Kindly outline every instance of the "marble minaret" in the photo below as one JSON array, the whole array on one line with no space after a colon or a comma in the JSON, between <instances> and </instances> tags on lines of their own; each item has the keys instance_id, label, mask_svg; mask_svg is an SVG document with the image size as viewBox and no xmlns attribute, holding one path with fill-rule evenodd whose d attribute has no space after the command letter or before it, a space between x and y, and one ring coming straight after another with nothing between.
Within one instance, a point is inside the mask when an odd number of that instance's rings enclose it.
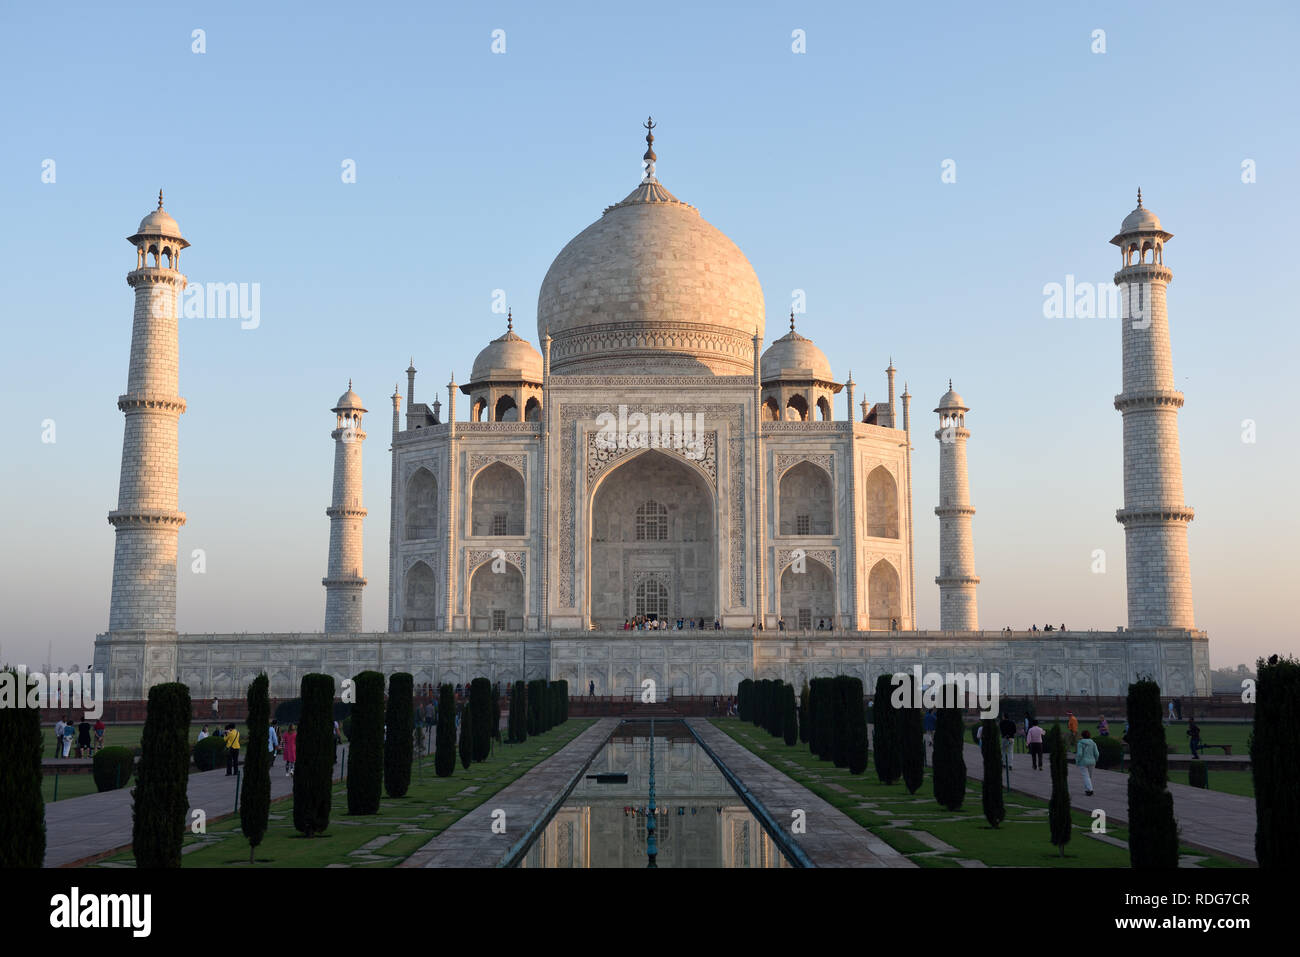
<instances>
[{"instance_id":1,"label":"marble minaret","mask_svg":"<svg viewBox=\"0 0 1300 957\"><path fill-rule=\"evenodd\" d=\"M175 220L164 209L160 190L157 209L145 217L129 240L136 249L137 265L126 277L136 296L126 393L118 397L118 406L125 416L118 505L107 517L116 534L109 627L109 632L176 632L177 537L186 515L178 509L178 421L187 404L178 394L178 327L177 296L186 287L186 277L179 272L179 251L188 246Z\"/></svg>"},{"instance_id":2,"label":"marble minaret","mask_svg":"<svg viewBox=\"0 0 1300 957\"><path fill-rule=\"evenodd\" d=\"M1113 402L1123 417L1124 506L1116 514L1125 531L1128 622L1131 629L1162 627L1193 629L1194 623L1186 527L1194 512L1184 504L1177 414L1185 399L1175 387L1166 304L1167 285L1173 274L1163 263L1163 246L1173 235L1163 230L1158 218L1143 206L1139 189L1137 207L1124 219L1119 233L1109 241L1121 249L1122 267L1113 277L1122 294L1122 391Z\"/></svg>"},{"instance_id":3,"label":"marble minaret","mask_svg":"<svg viewBox=\"0 0 1300 957\"><path fill-rule=\"evenodd\" d=\"M349 389L339 399L333 411L336 415L336 426L331 435L335 442L332 505L325 511L330 519L329 559L327 576L321 581L327 590L325 624L326 633L354 633L362 631L362 592L367 580L362 575L362 523L367 512L362 503L362 443L367 436L362 429L362 417L365 411L349 380Z\"/></svg>"},{"instance_id":4,"label":"marble minaret","mask_svg":"<svg viewBox=\"0 0 1300 957\"><path fill-rule=\"evenodd\" d=\"M940 574L935 580L940 588L940 630L971 631L978 630L976 587L980 580L974 572L972 521L975 511L970 503L966 451L966 441L971 433L965 428L964 415L968 410L961 396L953 391L951 386L934 411L940 415L940 429L934 434L940 443L940 505L934 509L940 520Z\"/></svg>"}]
</instances>

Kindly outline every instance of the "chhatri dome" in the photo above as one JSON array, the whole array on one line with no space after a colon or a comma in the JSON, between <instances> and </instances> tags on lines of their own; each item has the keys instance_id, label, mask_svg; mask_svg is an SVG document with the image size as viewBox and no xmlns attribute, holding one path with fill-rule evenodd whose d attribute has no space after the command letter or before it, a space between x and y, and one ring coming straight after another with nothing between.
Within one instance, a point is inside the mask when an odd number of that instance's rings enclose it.
<instances>
[{"instance_id":1,"label":"chhatri dome","mask_svg":"<svg viewBox=\"0 0 1300 957\"><path fill-rule=\"evenodd\" d=\"M811 340L795 331L794 313L791 312L789 333L775 341L762 353L760 369L762 382L766 383L782 378L793 378L833 382L831 365L824 353Z\"/></svg>"},{"instance_id":2,"label":"chhatri dome","mask_svg":"<svg viewBox=\"0 0 1300 957\"><path fill-rule=\"evenodd\" d=\"M673 197L656 179L652 132L647 132L646 177L625 199L607 208L600 219L575 236L555 258L540 287L537 315L539 342L551 335L551 370L558 374L684 374L753 375L753 338L763 336L764 302L760 282L742 251L720 231L701 218L698 209ZM645 125L648 131L655 127L651 119Z\"/></svg>"},{"instance_id":3,"label":"chhatri dome","mask_svg":"<svg viewBox=\"0 0 1300 957\"><path fill-rule=\"evenodd\" d=\"M512 312L508 317L508 327L504 334L492 340L477 356L473 364L469 385L492 379L505 379L541 383L543 369L542 356L527 340L513 332Z\"/></svg>"}]
</instances>

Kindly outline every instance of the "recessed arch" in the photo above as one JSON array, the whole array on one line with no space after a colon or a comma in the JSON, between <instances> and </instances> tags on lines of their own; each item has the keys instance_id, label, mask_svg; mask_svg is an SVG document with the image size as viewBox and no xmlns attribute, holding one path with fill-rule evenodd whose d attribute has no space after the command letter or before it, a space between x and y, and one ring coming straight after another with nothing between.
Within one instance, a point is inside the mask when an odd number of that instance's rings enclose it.
<instances>
[{"instance_id":1,"label":"recessed arch","mask_svg":"<svg viewBox=\"0 0 1300 957\"><path fill-rule=\"evenodd\" d=\"M787 400L785 414L786 421L807 421L809 416L809 408L806 400L802 394L795 393Z\"/></svg>"},{"instance_id":2,"label":"recessed arch","mask_svg":"<svg viewBox=\"0 0 1300 957\"><path fill-rule=\"evenodd\" d=\"M530 422L540 421L541 405L537 398L534 396L529 398L525 404L524 417L525 421L532 421Z\"/></svg>"},{"instance_id":3,"label":"recessed arch","mask_svg":"<svg viewBox=\"0 0 1300 957\"><path fill-rule=\"evenodd\" d=\"M524 627L524 579L519 569L509 562L491 560L482 563L473 571L470 581L470 606L471 628L476 631L521 631Z\"/></svg>"},{"instance_id":4,"label":"recessed arch","mask_svg":"<svg viewBox=\"0 0 1300 957\"><path fill-rule=\"evenodd\" d=\"M802 628L815 630L821 627L833 627L835 612L835 593L834 576L828 566L816 560L806 557L789 565L782 571L780 579L780 614L787 628L796 629Z\"/></svg>"},{"instance_id":5,"label":"recessed arch","mask_svg":"<svg viewBox=\"0 0 1300 957\"><path fill-rule=\"evenodd\" d=\"M521 473L503 462L498 461L486 466L473 477L471 489L471 536L521 536L526 533L525 494L524 481Z\"/></svg>"},{"instance_id":6,"label":"recessed arch","mask_svg":"<svg viewBox=\"0 0 1300 957\"><path fill-rule=\"evenodd\" d=\"M406 485L404 539L409 540L427 539L437 537L437 479L427 467L420 467L409 478Z\"/></svg>"},{"instance_id":7,"label":"recessed arch","mask_svg":"<svg viewBox=\"0 0 1300 957\"><path fill-rule=\"evenodd\" d=\"M763 421L780 421L781 417L781 410L776 398L769 397L764 402L762 408L762 417Z\"/></svg>"},{"instance_id":8,"label":"recessed arch","mask_svg":"<svg viewBox=\"0 0 1300 957\"><path fill-rule=\"evenodd\" d=\"M887 559L880 559L871 569L868 580L868 602L870 618L870 628L878 630L889 630L896 620L901 624L901 586L899 573Z\"/></svg>"},{"instance_id":9,"label":"recessed arch","mask_svg":"<svg viewBox=\"0 0 1300 957\"><path fill-rule=\"evenodd\" d=\"M498 399L494 408L493 421L501 422L508 421L518 421L519 417L519 409L513 397L509 395L502 395Z\"/></svg>"},{"instance_id":10,"label":"recessed arch","mask_svg":"<svg viewBox=\"0 0 1300 957\"><path fill-rule=\"evenodd\" d=\"M404 577L403 606L404 630L420 631L433 630L435 625L437 602L436 576L429 564L421 560L408 567Z\"/></svg>"},{"instance_id":11,"label":"recessed arch","mask_svg":"<svg viewBox=\"0 0 1300 957\"><path fill-rule=\"evenodd\" d=\"M831 535L834 531L832 484L830 476L823 468L809 461L801 461L780 476L778 505L779 513L779 534L792 536Z\"/></svg>"},{"instance_id":12,"label":"recessed arch","mask_svg":"<svg viewBox=\"0 0 1300 957\"><path fill-rule=\"evenodd\" d=\"M888 469L882 465L877 467L868 475L864 490L866 505L867 536L899 539L899 522L898 489L896 481Z\"/></svg>"},{"instance_id":13,"label":"recessed arch","mask_svg":"<svg viewBox=\"0 0 1300 957\"><path fill-rule=\"evenodd\" d=\"M830 403L826 396L820 396L817 400L816 405L818 412L818 417L819 421L832 421L832 411Z\"/></svg>"}]
</instances>

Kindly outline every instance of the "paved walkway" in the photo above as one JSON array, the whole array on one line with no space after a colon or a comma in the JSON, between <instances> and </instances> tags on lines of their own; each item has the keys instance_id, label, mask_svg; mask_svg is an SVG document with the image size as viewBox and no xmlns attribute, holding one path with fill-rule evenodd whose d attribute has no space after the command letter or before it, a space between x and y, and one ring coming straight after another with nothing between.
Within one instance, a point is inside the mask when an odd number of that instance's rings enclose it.
<instances>
[{"instance_id":1,"label":"paved walkway","mask_svg":"<svg viewBox=\"0 0 1300 957\"><path fill-rule=\"evenodd\" d=\"M619 723L619 718L602 718L554 755L544 760L477 808L469 812L404 861L398 867L495 867L544 813L551 802L566 791L572 778L588 764ZM499 809L505 812L505 833L493 833L493 812Z\"/></svg>"},{"instance_id":2,"label":"paved walkway","mask_svg":"<svg viewBox=\"0 0 1300 957\"><path fill-rule=\"evenodd\" d=\"M917 866L895 849L821 798L738 743L706 719L693 718L686 721L781 825L788 838L799 846L817 867L913 867ZM802 809L805 813L806 832L801 835L788 833L794 809Z\"/></svg>"},{"instance_id":3,"label":"paved walkway","mask_svg":"<svg viewBox=\"0 0 1300 957\"><path fill-rule=\"evenodd\" d=\"M1256 812L1254 799L1171 782L1168 786L1174 800L1174 812L1180 827L1180 840L1184 844L1247 862L1256 863L1255 846ZM1072 764L1069 769L1069 783L1072 805L1075 809L1089 813L1099 808L1105 811L1108 822L1128 823L1127 774L1105 770L1093 770L1094 796L1084 796L1082 778L1077 768ZM1033 771L1029 754L1015 754L1012 761L1011 788L1046 800L1051 796L1050 770ZM965 744L964 755L968 777L982 781L983 767L979 749L974 744ZM1243 771L1224 771L1233 774L1248 773Z\"/></svg>"},{"instance_id":4,"label":"paved walkway","mask_svg":"<svg viewBox=\"0 0 1300 957\"><path fill-rule=\"evenodd\" d=\"M64 867L117 853L129 849L132 842L132 796L133 783L124 788L45 804L46 836L45 868ZM235 778L226 776L224 768L207 772L195 772L189 776L187 791L191 811L199 808L205 813L208 823L235 812ZM291 794L293 778L285 775L283 761L279 758L271 769L271 800ZM187 824L194 819L191 812L187 816Z\"/></svg>"}]
</instances>

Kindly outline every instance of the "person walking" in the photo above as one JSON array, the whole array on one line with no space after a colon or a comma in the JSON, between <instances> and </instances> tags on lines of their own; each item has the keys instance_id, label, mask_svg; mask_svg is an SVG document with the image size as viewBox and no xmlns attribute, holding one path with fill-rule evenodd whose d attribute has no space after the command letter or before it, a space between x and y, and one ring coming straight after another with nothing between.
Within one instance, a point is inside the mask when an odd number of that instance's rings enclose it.
<instances>
[{"instance_id":1,"label":"person walking","mask_svg":"<svg viewBox=\"0 0 1300 957\"><path fill-rule=\"evenodd\" d=\"M219 700L215 695L212 702L212 715L214 724L218 721L219 707Z\"/></svg>"},{"instance_id":2,"label":"person walking","mask_svg":"<svg viewBox=\"0 0 1300 957\"><path fill-rule=\"evenodd\" d=\"M1033 770L1043 770L1043 746L1044 730L1036 720L1030 720L1029 726L1026 732L1026 737Z\"/></svg>"},{"instance_id":3,"label":"person walking","mask_svg":"<svg viewBox=\"0 0 1300 957\"><path fill-rule=\"evenodd\" d=\"M65 720L63 732L62 752L61 756L65 758L70 756L71 750L75 735L75 728L73 724Z\"/></svg>"},{"instance_id":4,"label":"person walking","mask_svg":"<svg viewBox=\"0 0 1300 957\"><path fill-rule=\"evenodd\" d=\"M1070 736L1070 745L1072 748L1076 746L1078 738L1079 724L1077 717L1071 712L1067 712L1068 719L1067 724L1068 732Z\"/></svg>"},{"instance_id":5,"label":"person walking","mask_svg":"<svg viewBox=\"0 0 1300 957\"><path fill-rule=\"evenodd\" d=\"M290 724L283 738L283 751L286 768L285 772L287 776L293 776L296 759L296 743L297 733L294 725Z\"/></svg>"},{"instance_id":6,"label":"person walking","mask_svg":"<svg viewBox=\"0 0 1300 957\"><path fill-rule=\"evenodd\" d=\"M999 727L1002 743L1002 753L1004 764L1008 770L1013 769L1012 759L1013 747L1016 735L1016 725L1004 711L1001 716Z\"/></svg>"},{"instance_id":7,"label":"person walking","mask_svg":"<svg viewBox=\"0 0 1300 957\"><path fill-rule=\"evenodd\" d=\"M1189 737L1191 753L1193 759L1199 759L1198 751L1201 747L1200 730L1194 719L1189 719L1186 733Z\"/></svg>"},{"instance_id":8,"label":"person walking","mask_svg":"<svg viewBox=\"0 0 1300 957\"><path fill-rule=\"evenodd\" d=\"M104 738L106 730L106 725L101 716L96 722L94 726L95 741L93 750L98 751L104 749Z\"/></svg>"},{"instance_id":9,"label":"person walking","mask_svg":"<svg viewBox=\"0 0 1300 957\"><path fill-rule=\"evenodd\" d=\"M54 757L62 757L62 752L64 729L66 722L61 716L54 725L55 743Z\"/></svg>"},{"instance_id":10,"label":"person walking","mask_svg":"<svg viewBox=\"0 0 1300 957\"><path fill-rule=\"evenodd\" d=\"M1083 730L1081 738L1078 742L1076 752L1076 763L1079 767L1083 779L1086 797L1093 795L1093 783L1091 773L1097 762L1099 753L1096 743L1091 739L1089 731Z\"/></svg>"},{"instance_id":11,"label":"person walking","mask_svg":"<svg viewBox=\"0 0 1300 957\"><path fill-rule=\"evenodd\" d=\"M928 709L923 718L923 727L926 751L926 760L928 765L933 750L935 730L937 726L937 715L935 709Z\"/></svg>"},{"instance_id":12,"label":"person walking","mask_svg":"<svg viewBox=\"0 0 1300 957\"><path fill-rule=\"evenodd\" d=\"M589 680L589 688L588 692L589 696L594 696L594 679Z\"/></svg>"},{"instance_id":13,"label":"person walking","mask_svg":"<svg viewBox=\"0 0 1300 957\"><path fill-rule=\"evenodd\" d=\"M278 734L274 723L268 723L268 742L269 760L268 767L274 766L274 761L276 753L280 743Z\"/></svg>"},{"instance_id":14,"label":"person walking","mask_svg":"<svg viewBox=\"0 0 1300 957\"><path fill-rule=\"evenodd\" d=\"M77 752L76 757L91 756L91 726L84 716L82 720L77 727Z\"/></svg>"},{"instance_id":15,"label":"person walking","mask_svg":"<svg viewBox=\"0 0 1300 957\"><path fill-rule=\"evenodd\" d=\"M227 759L226 776L237 774L239 763L240 736L238 730L234 724L228 724L224 737L227 748Z\"/></svg>"}]
</instances>

